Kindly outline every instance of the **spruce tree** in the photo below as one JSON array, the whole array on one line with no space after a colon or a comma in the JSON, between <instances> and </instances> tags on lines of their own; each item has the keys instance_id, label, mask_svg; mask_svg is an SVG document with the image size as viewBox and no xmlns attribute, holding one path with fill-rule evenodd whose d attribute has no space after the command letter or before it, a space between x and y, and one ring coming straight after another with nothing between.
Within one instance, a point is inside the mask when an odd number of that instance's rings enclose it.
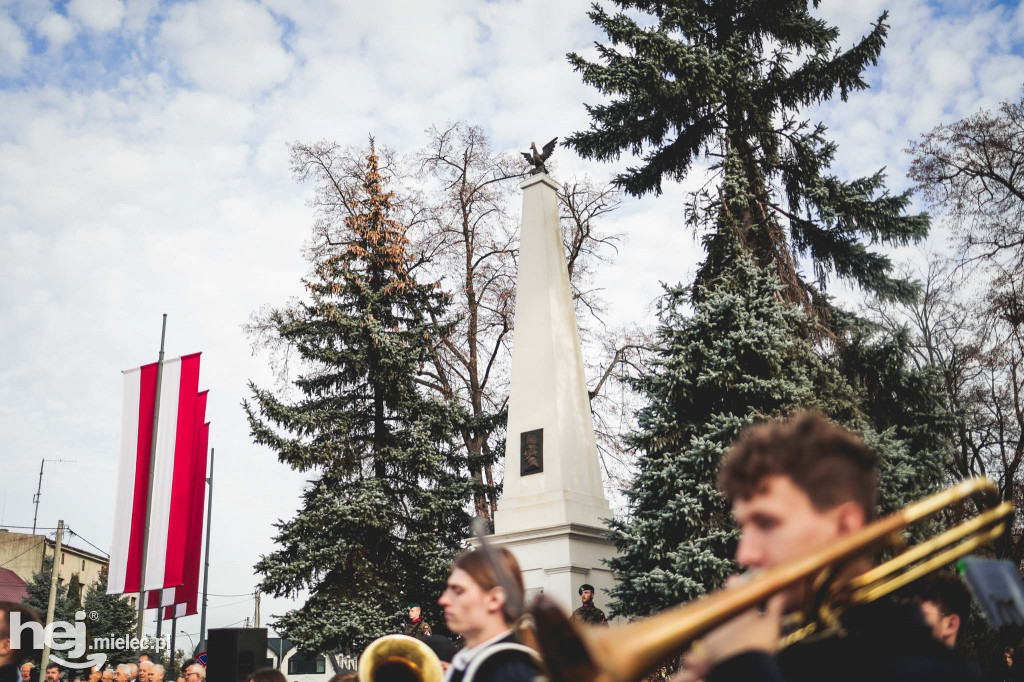
<instances>
[{"instance_id":1,"label":"spruce tree","mask_svg":"<svg viewBox=\"0 0 1024 682\"><path fill-rule=\"evenodd\" d=\"M371 140L361 195L351 203L345 223L347 242L333 250L305 282L309 299L272 315L277 334L298 351L304 370L293 382L299 397L293 401L250 383L253 398L245 404L254 441L276 452L280 461L301 472L313 472L296 517L278 523L277 550L261 558L255 569L263 576L260 590L278 596L309 590L305 604L281 617L275 626L300 646L314 651L358 651L378 636L400 630L407 600L421 601L425 619L437 628L443 622L437 604L452 559L469 529L465 507L472 493L466 465L456 442L457 426L465 417L456 404L430 397L417 383L432 346L445 338L447 298L436 283L422 284L411 274L406 229L395 220L394 196L386 190Z\"/></svg>"},{"instance_id":2,"label":"spruce tree","mask_svg":"<svg viewBox=\"0 0 1024 682\"><path fill-rule=\"evenodd\" d=\"M87 617L84 621L87 633L87 651L83 658L87 658L90 653L103 653L107 655L108 666L128 662L133 658L134 652L116 648L98 649L94 647L97 638L106 638L108 642L120 637L133 636L135 632L137 612L130 602L119 595L107 595L108 569L104 566L97 581L86 588L82 610L86 611Z\"/></svg>"},{"instance_id":3,"label":"spruce tree","mask_svg":"<svg viewBox=\"0 0 1024 682\"><path fill-rule=\"evenodd\" d=\"M781 299L782 286L772 269L761 268L734 242L731 261L712 286L670 287L662 300L651 372L635 381L634 388L647 397L648 403L638 414L638 430L629 437L629 444L639 451L638 474L628 493L630 516L612 522L612 535L620 554L609 563L619 578L610 607L616 614L645 615L716 590L735 569L732 559L736 536L724 500L714 483L722 455L744 427L767 418L788 416L796 407L817 408L831 415L849 418L853 413L853 393L839 375L813 351L807 332L812 322L800 307Z\"/></svg>"},{"instance_id":4,"label":"spruce tree","mask_svg":"<svg viewBox=\"0 0 1024 682\"><path fill-rule=\"evenodd\" d=\"M638 475L629 494L630 514L612 525L620 556L610 563L622 579L613 593L613 612L641 616L716 589L735 568L731 561L735 532L714 482L722 455L744 426L761 420L789 416L796 408L815 408L857 432L878 449L883 466L882 511L939 487L944 449L928 394L935 387L927 372L908 371L904 346L835 306L824 289L829 276L838 276L881 298L911 299L917 287L893 275L888 258L863 243L905 244L927 235L928 215L906 215L910 194L889 195L882 172L846 182L829 171L836 150L823 125L800 119L800 108L866 87L862 74L882 50L887 30L884 13L868 34L846 51L837 51L838 30L811 15L816 0L679 0L660 2L615 0L621 9L647 13L650 22L594 6L589 16L608 36L609 44L599 46L597 63L570 54L570 61L610 102L589 107L591 129L571 135L567 143L585 157L609 161L628 151L642 160L616 177L615 184L634 196L661 192L663 179L682 180L701 156L713 160L708 182L687 204L685 220L701 232L706 253L693 286L666 288L655 349L659 361L635 385L647 400L631 442L638 451ZM803 258L814 274L809 281L800 272Z\"/></svg>"},{"instance_id":5,"label":"spruce tree","mask_svg":"<svg viewBox=\"0 0 1024 682\"><path fill-rule=\"evenodd\" d=\"M608 44L597 44L599 60L595 63L570 53L570 64L611 101L586 107L592 119L590 128L570 136L566 143L587 159L611 160L626 152L639 156L641 162L619 174L614 183L632 195L661 192L664 179L682 180L702 156L713 160L709 182L688 204L687 223L707 232L708 256L697 276L699 282L710 282L724 266L733 240L739 240L761 267L771 267L784 285L783 296L824 314L830 307L821 294L829 274L849 279L867 291L890 299L909 300L917 291L913 284L892 274L889 258L863 243L903 245L925 237L930 222L926 214L906 215L910 192L894 195L887 192L883 172L846 181L829 172L837 146L827 138L825 125L804 120L799 109L865 88L864 69L877 61L887 35L886 14L882 14L871 30L848 50L837 49L839 30L811 14L819 0L667 0L614 0L618 7L651 15L644 24L623 12L610 14L595 3L588 16L607 34ZM814 277L810 281L800 273L799 259L808 258Z\"/></svg>"}]
</instances>

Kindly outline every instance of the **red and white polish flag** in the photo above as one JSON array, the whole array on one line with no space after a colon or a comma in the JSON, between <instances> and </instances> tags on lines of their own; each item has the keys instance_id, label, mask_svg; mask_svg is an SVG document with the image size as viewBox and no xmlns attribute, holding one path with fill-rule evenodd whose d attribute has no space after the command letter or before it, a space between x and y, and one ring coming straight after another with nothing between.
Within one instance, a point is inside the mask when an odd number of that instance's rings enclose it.
<instances>
[{"instance_id":1,"label":"red and white polish flag","mask_svg":"<svg viewBox=\"0 0 1024 682\"><path fill-rule=\"evenodd\" d=\"M200 454L195 472L196 490L189 534L189 545L186 552L185 581L183 586L176 588L174 605L165 608L163 618L182 617L198 613L198 591L202 553L202 549L206 472L210 424L206 422L200 430L198 448Z\"/></svg>"},{"instance_id":2,"label":"red and white polish flag","mask_svg":"<svg viewBox=\"0 0 1024 682\"><path fill-rule=\"evenodd\" d=\"M184 553L191 511L200 354L196 353L164 362L161 381L160 410L153 471L145 590L159 590L183 585L184 580ZM125 372L121 439L114 527L108 582L108 594L140 592L141 555L146 517L146 493L148 489L157 367L155 363Z\"/></svg>"},{"instance_id":3,"label":"red and white polish flag","mask_svg":"<svg viewBox=\"0 0 1024 682\"><path fill-rule=\"evenodd\" d=\"M205 494L205 481L209 423L205 423L208 390L198 393L195 420L196 427L193 433L194 442L192 454L193 462L193 479L190 485L191 499L188 514L188 526L186 530L186 546L180 557L184 568L184 580L182 585L147 592L146 609L155 608L177 604L183 604L193 597L198 588L198 579Z\"/></svg>"}]
</instances>

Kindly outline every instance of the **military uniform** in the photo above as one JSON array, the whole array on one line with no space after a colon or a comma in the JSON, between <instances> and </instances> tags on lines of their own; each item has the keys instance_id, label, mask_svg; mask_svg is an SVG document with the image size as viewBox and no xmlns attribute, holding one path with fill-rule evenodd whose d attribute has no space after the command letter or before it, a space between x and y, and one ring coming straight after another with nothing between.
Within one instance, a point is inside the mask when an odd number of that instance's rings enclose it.
<instances>
[{"instance_id":1,"label":"military uniform","mask_svg":"<svg viewBox=\"0 0 1024 682\"><path fill-rule=\"evenodd\" d=\"M421 618L414 621L416 622L410 621L405 625L403 632L404 635L415 637L422 637L431 635L432 633L430 626Z\"/></svg>"},{"instance_id":2,"label":"military uniform","mask_svg":"<svg viewBox=\"0 0 1024 682\"><path fill-rule=\"evenodd\" d=\"M602 611L591 603L582 605L574 611L571 616L571 620L576 623L582 623L590 625L607 625L607 620L605 615Z\"/></svg>"}]
</instances>

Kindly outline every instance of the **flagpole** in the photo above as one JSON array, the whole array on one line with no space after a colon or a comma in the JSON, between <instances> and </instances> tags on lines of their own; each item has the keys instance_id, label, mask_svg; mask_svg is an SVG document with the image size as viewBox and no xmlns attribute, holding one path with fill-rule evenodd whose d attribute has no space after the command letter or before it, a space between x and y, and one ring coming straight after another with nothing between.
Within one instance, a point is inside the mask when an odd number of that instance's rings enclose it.
<instances>
[{"instance_id":1,"label":"flagpole","mask_svg":"<svg viewBox=\"0 0 1024 682\"><path fill-rule=\"evenodd\" d=\"M205 645L206 637L207 595L210 560L209 556L212 519L213 470L214 460L214 449L210 448L210 458L209 477L207 481L209 485L207 517L206 518L206 531L204 561L203 594L201 613L200 638L201 646L203 646L204 650L209 648Z\"/></svg>"},{"instance_id":2,"label":"flagpole","mask_svg":"<svg viewBox=\"0 0 1024 682\"><path fill-rule=\"evenodd\" d=\"M157 432L159 420L160 398L162 375L162 368L164 356L167 315L165 312L162 317L162 326L160 348L158 359L157 373L150 455L146 501L145 522L143 540L141 551L141 566L139 590L137 629L137 638L142 639L144 635L145 592L145 582L147 563L147 550L150 526L151 506L151 496L155 471L155 455L157 444Z\"/></svg>"},{"instance_id":3,"label":"flagpole","mask_svg":"<svg viewBox=\"0 0 1024 682\"><path fill-rule=\"evenodd\" d=\"M171 628L172 626L170 645L170 674L168 679L177 679L175 674L176 670L175 665L175 650L177 607L176 605L172 606L174 610L174 614L172 618Z\"/></svg>"}]
</instances>

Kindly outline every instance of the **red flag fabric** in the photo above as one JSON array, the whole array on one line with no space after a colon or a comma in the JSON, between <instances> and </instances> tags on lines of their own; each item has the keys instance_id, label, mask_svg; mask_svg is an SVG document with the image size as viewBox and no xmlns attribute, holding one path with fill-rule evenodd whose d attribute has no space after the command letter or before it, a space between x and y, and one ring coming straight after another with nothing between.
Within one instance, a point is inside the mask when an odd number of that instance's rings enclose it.
<instances>
[{"instance_id":1,"label":"red flag fabric","mask_svg":"<svg viewBox=\"0 0 1024 682\"><path fill-rule=\"evenodd\" d=\"M198 592L202 554L205 501L207 457L210 425L208 421L202 428L197 449L199 453L196 470L196 491L189 535L189 547L186 554L186 569L184 585L176 590L174 605L165 608L163 618L182 617L198 613Z\"/></svg>"}]
</instances>

